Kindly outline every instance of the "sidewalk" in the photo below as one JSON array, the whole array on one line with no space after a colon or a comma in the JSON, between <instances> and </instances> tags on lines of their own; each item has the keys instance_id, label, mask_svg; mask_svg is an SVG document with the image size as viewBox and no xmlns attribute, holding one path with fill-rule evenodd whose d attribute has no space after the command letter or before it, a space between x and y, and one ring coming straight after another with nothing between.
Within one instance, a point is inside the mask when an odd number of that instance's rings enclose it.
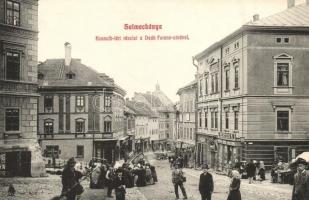
<instances>
[{"instance_id":1,"label":"sidewalk","mask_svg":"<svg viewBox=\"0 0 309 200\"><path fill-rule=\"evenodd\" d=\"M241 179L241 188L240 188L243 199L251 199L248 197L257 197L255 199L271 199L290 200L291 198L292 190L293 186L288 184L279 184L270 182L270 174L268 173L266 177L267 179L262 182L258 181L254 181L254 183L250 184L248 179ZM214 181L215 185L214 196L221 194L227 194L229 186L231 180L228 176L216 174L211 168L209 171L213 176ZM188 175L194 177L198 179L203 170L199 169L191 169L185 168L183 171Z\"/></svg>"}]
</instances>

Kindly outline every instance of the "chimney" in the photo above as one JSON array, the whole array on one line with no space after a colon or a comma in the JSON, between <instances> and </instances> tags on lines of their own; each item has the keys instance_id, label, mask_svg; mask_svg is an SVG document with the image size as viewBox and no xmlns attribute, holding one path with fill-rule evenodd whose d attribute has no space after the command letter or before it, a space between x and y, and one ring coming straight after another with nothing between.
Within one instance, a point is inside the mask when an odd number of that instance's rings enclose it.
<instances>
[{"instance_id":1,"label":"chimney","mask_svg":"<svg viewBox=\"0 0 309 200\"><path fill-rule=\"evenodd\" d=\"M70 43L68 42L67 42L63 45L65 45L65 66L70 66L71 60L71 51L72 47Z\"/></svg>"},{"instance_id":2,"label":"chimney","mask_svg":"<svg viewBox=\"0 0 309 200\"><path fill-rule=\"evenodd\" d=\"M295 0L287 0L287 4L288 8L291 8L295 6ZM307 0L307 1L308 1L309 0Z\"/></svg>"},{"instance_id":3,"label":"chimney","mask_svg":"<svg viewBox=\"0 0 309 200\"><path fill-rule=\"evenodd\" d=\"M254 22L259 20L259 14L255 14L254 16L253 14L253 22Z\"/></svg>"}]
</instances>

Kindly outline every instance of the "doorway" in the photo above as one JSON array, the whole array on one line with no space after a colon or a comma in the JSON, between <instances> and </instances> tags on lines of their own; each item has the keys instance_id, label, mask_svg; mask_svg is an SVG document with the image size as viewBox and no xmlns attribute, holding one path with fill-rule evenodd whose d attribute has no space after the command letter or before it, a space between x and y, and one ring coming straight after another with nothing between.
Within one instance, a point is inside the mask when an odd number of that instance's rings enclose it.
<instances>
[{"instance_id":1,"label":"doorway","mask_svg":"<svg viewBox=\"0 0 309 200\"><path fill-rule=\"evenodd\" d=\"M20 176L23 177L27 177L31 176L31 152L29 151L16 151L12 152L7 152L5 156L5 163L6 175L10 177Z\"/></svg>"}]
</instances>

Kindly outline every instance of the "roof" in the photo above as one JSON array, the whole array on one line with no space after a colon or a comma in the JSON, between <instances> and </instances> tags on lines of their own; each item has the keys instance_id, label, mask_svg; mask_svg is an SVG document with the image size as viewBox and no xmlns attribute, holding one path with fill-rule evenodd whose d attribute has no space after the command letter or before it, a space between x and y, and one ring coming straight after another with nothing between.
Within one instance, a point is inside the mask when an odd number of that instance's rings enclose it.
<instances>
[{"instance_id":1,"label":"roof","mask_svg":"<svg viewBox=\"0 0 309 200\"><path fill-rule=\"evenodd\" d=\"M214 50L232 38L235 37L245 31L249 31L260 30L264 31L267 30L282 30L286 31L287 30L291 31L296 30L304 30L309 31L309 4L301 4L287 9L283 11L267 17L254 21L249 22L245 24L238 29L221 40L213 44L206 49L195 56L194 57L195 59L199 59L209 52Z\"/></svg>"},{"instance_id":2,"label":"roof","mask_svg":"<svg viewBox=\"0 0 309 200\"><path fill-rule=\"evenodd\" d=\"M113 79L103 73L99 73L90 67L85 65L81 63L80 59L72 59L70 66L65 66L64 59L47 59L46 61L38 65L38 72L43 75L43 80L38 79L39 86L44 88L63 87L106 87L114 88L124 95L126 94L125 90L120 87L116 84L115 84ZM72 79L65 78L67 73L75 75L76 76Z\"/></svg>"},{"instance_id":3,"label":"roof","mask_svg":"<svg viewBox=\"0 0 309 200\"><path fill-rule=\"evenodd\" d=\"M257 26L272 26L293 27L309 27L309 5L305 3L290 8L283 11L267 17L261 19L256 21L247 23L246 25Z\"/></svg>"},{"instance_id":4,"label":"roof","mask_svg":"<svg viewBox=\"0 0 309 200\"><path fill-rule=\"evenodd\" d=\"M155 112L145 103L136 101L126 101L126 107L127 107L132 110L134 111L137 116L142 116L155 117L157 116Z\"/></svg>"},{"instance_id":5,"label":"roof","mask_svg":"<svg viewBox=\"0 0 309 200\"><path fill-rule=\"evenodd\" d=\"M178 90L177 93L178 95L183 91L187 89L191 89L198 83L196 82L198 81L194 80L192 81L188 84Z\"/></svg>"}]
</instances>

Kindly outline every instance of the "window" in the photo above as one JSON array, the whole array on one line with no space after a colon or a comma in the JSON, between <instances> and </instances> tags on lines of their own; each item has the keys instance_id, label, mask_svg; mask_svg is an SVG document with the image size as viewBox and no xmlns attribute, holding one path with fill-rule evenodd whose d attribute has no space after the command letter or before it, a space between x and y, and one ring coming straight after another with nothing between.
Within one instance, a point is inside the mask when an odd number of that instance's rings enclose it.
<instances>
[{"instance_id":1,"label":"window","mask_svg":"<svg viewBox=\"0 0 309 200\"><path fill-rule=\"evenodd\" d=\"M59 146L57 145L46 145L46 148L44 152L45 156L45 157L54 158L59 158L60 150L59 151Z\"/></svg>"},{"instance_id":2,"label":"window","mask_svg":"<svg viewBox=\"0 0 309 200\"><path fill-rule=\"evenodd\" d=\"M217 129L218 127L218 112L216 111L214 112L215 118L215 127L213 127Z\"/></svg>"},{"instance_id":3,"label":"window","mask_svg":"<svg viewBox=\"0 0 309 200\"><path fill-rule=\"evenodd\" d=\"M199 126L201 129L202 125L202 112L199 112Z\"/></svg>"},{"instance_id":4,"label":"window","mask_svg":"<svg viewBox=\"0 0 309 200\"><path fill-rule=\"evenodd\" d=\"M239 48L239 42L235 42L237 43L234 43L234 47L235 49Z\"/></svg>"},{"instance_id":5,"label":"window","mask_svg":"<svg viewBox=\"0 0 309 200\"><path fill-rule=\"evenodd\" d=\"M9 52L6 52L6 69L5 75L6 73L6 79L9 80L20 80L20 63L21 65L20 58L20 53L8 51Z\"/></svg>"},{"instance_id":6,"label":"window","mask_svg":"<svg viewBox=\"0 0 309 200\"><path fill-rule=\"evenodd\" d=\"M228 46L225 50L225 53L228 54L229 54L229 48Z\"/></svg>"},{"instance_id":7,"label":"window","mask_svg":"<svg viewBox=\"0 0 309 200\"><path fill-rule=\"evenodd\" d=\"M289 86L289 64L287 63L277 63L277 86Z\"/></svg>"},{"instance_id":8,"label":"window","mask_svg":"<svg viewBox=\"0 0 309 200\"><path fill-rule=\"evenodd\" d=\"M214 80L214 75L211 75L211 93L214 93L215 91L215 86L214 83L215 85Z\"/></svg>"},{"instance_id":9,"label":"window","mask_svg":"<svg viewBox=\"0 0 309 200\"><path fill-rule=\"evenodd\" d=\"M44 97L44 108L45 112L53 112L53 96L49 96L47 95L45 96Z\"/></svg>"},{"instance_id":10,"label":"window","mask_svg":"<svg viewBox=\"0 0 309 200\"><path fill-rule=\"evenodd\" d=\"M200 86L199 90L200 92L200 96L204 95L203 94L203 92L202 89L203 91L202 84L202 79L200 79L200 83L199 86Z\"/></svg>"},{"instance_id":11,"label":"window","mask_svg":"<svg viewBox=\"0 0 309 200\"><path fill-rule=\"evenodd\" d=\"M208 93L208 76L206 76L205 79L205 95L209 94Z\"/></svg>"},{"instance_id":12,"label":"window","mask_svg":"<svg viewBox=\"0 0 309 200\"><path fill-rule=\"evenodd\" d=\"M218 91L218 73L216 73L215 76L215 93L218 93L219 89Z\"/></svg>"},{"instance_id":13,"label":"window","mask_svg":"<svg viewBox=\"0 0 309 200\"><path fill-rule=\"evenodd\" d=\"M113 105L111 105L112 103L111 99L111 95L105 95L105 100L104 104L105 108L109 108Z\"/></svg>"},{"instance_id":14,"label":"window","mask_svg":"<svg viewBox=\"0 0 309 200\"><path fill-rule=\"evenodd\" d=\"M49 119L48 119L44 121L44 133L47 134L51 134L54 132L53 129L54 131L53 126L53 120Z\"/></svg>"},{"instance_id":15,"label":"window","mask_svg":"<svg viewBox=\"0 0 309 200\"><path fill-rule=\"evenodd\" d=\"M83 119L77 119L76 122L76 133L81 133L85 132L85 120Z\"/></svg>"},{"instance_id":16,"label":"window","mask_svg":"<svg viewBox=\"0 0 309 200\"><path fill-rule=\"evenodd\" d=\"M284 40L284 43L289 43L289 39L290 38L286 37L282 40Z\"/></svg>"},{"instance_id":17,"label":"window","mask_svg":"<svg viewBox=\"0 0 309 200\"><path fill-rule=\"evenodd\" d=\"M84 107L84 98L85 100L84 96L76 96L76 106L79 107Z\"/></svg>"},{"instance_id":18,"label":"window","mask_svg":"<svg viewBox=\"0 0 309 200\"><path fill-rule=\"evenodd\" d=\"M9 108L5 110L5 130L8 131L18 131L20 130L19 125L20 116L19 115L19 109Z\"/></svg>"},{"instance_id":19,"label":"window","mask_svg":"<svg viewBox=\"0 0 309 200\"><path fill-rule=\"evenodd\" d=\"M279 37L277 38L276 39L276 43L281 43L281 41L282 41L280 37Z\"/></svg>"},{"instance_id":20,"label":"window","mask_svg":"<svg viewBox=\"0 0 309 200\"><path fill-rule=\"evenodd\" d=\"M234 89L238 89L239 87L239 68L237 65L235 68L235 72L234 76L235 74L234 81L235 81L234 84Z\"/></svg>"},{"instance_id":21,"label":"window","mask_svg":"<svg viewBox=\"0 0 309 200\"><path fill-rule=\"evenodd\" d=\"M204 125L206 130L208 126L208 121L207 117L209 116L207 116L208 114L206 110L204 113Z\"/></svg>"},{"instance_id":22,"label":"window","mask_svg":"<svg viewBox=\"0 0 309 200\"><path fill-rule=\"evenodd\" d=\"M7 1L6 8L6 20L7 24L16 26L20 26L20 4L16 2L11 1Z\"/></svg>"},{"instance_id":23,"label":"window","mask_svg":"<svg viewBox=\"0 0 309 200\"><path fill-rule=\"evenodd\" d=\"M38 74L38 78L39 80L43 80L44 78L44 74L40 72Z\"/></svg>"},{"instance_id":24,"label":"window","mask_svg":"<svg viewBox=\"0 0 309 200\"><path fill-rule=\"evenodd\" d=\"M234 111L234 130L238 130L238 124L239 118L238 120L239 116L239 112L238 111Z\"/></svg>"},{"instance_id":25,"label":"window","mask_svg":"<svg viewBox=\"0 0 309 200\"><path fill-rule=\"evenodd\" d=\"M112 132L112 124L111 117L108 116L104 118L104 131L105 133L109 133Z\"/></svg>"},{"instance_id":26,"label":"window","mask_svg":"<svg viewBox=\"0 0 309 200\"><path fill-rule=\"evenodd\" d=\"M225 90L228 91L229 89L229 84L230 70L226 70L225 73Z\"/></svg>"},{"instance_id":27,"label":"window","mask_svg":"<svg viewBox=\"0 0 309 200\"><path fill-rule=\"evenodd\" d=\"M225 129L229 129L229 113L227 112L225 112Z\"/></svg>"},{"instance_id":28,"label":"window","mask_svg":"<svg viewBox=\"0 0 309 200\"><path fill-rule=\"evenodd\" d=\"M218 118L218 112L216 111L212 111L211 114L211 128L217 128L218 126L218 120L217 122Z\"/></svg>"},{"instance_id":29,"label":"window","mask_svg":"<svg viewBox=\"0 0 309 200\"><path fill-rule=\"evenodd\" d=\"M277 111L277 131L289 131L289 111Z\"/></svg>"},{"instance_id":30,"label":"window","mask_svg":"<svg viewBox=\"0 0 309 200\"><path fill-rule=\"evenodd\" d=\"M84 146L82 145L77 145L77 156L75 157L80 158L84 158Z\"/></svg>"},{"instance_id":31,"label":"window","mask_svg":"<svg viewBox=\"0 0 309 200\"><path fill-rule=\"evenodd\" d=\"M72 72L70 72L66 74L66 78L69 79L74 79L75 78L75 74Z\"/></svg>"}]
</instances>

